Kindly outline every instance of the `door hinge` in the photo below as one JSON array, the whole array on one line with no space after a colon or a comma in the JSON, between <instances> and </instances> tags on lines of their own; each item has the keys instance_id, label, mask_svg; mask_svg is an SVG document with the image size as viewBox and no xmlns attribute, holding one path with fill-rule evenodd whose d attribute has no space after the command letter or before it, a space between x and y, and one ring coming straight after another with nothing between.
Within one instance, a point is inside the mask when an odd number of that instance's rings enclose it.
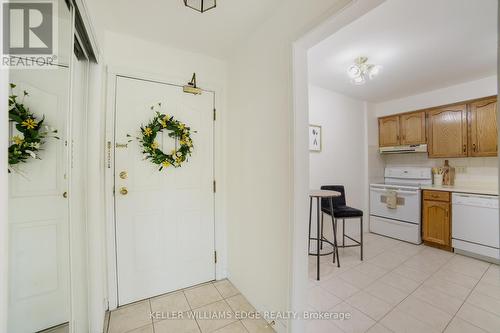
<instances>
[{"instance_id":1,"label":"door hinge","mask_svg":"<svg viewBox=\"0 0 500 333\"><path fill-rule=\"evenodd\" d=\"M213 120L216 121L216 110L214 107L213 112Z\"/></svg>"},{"instance_id":2,"label":"door hinge","mask_svg":"<svg viewBox=\"0 0 500 333\"><path fill-rule=\"evenodd\" d=\"M214 179L213 184L213 193L216 193L216 182Z\"/></svg>"},{"instance_id":3,"label":"door hinge","mask_svg":"<svg viewBox=\"0 0 500 333\"><path fill-rule=\"evenodd\" d=\"M217 251L214 251L214 263L217 263Z\"/></svg>"}]
</instances>

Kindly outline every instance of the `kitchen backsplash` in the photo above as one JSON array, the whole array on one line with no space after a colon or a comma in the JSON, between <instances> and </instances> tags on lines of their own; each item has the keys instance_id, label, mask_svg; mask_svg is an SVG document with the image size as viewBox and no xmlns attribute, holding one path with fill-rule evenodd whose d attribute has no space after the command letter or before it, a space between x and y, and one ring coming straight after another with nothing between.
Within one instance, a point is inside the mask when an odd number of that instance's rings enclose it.
<instances>
[{"instance_id":1,"label":"kitchen backsplash","mask_svg":"<svg viewBox=\"0 0 500 333\"><path fill-rule=\"evenodd\" d=\"M495 186L498 182L498 167L499 165L497 157L478 157L474 158L448 158L450 165L456 168L456 173L455 184L458 185L468 185L466 184ZM385 166L423 166L436 167L444 165L444 159L429 159L426 154L414 153L416 154L400 154L382 155L382 159L385 163Z\"/></svg>"}]
</instances>

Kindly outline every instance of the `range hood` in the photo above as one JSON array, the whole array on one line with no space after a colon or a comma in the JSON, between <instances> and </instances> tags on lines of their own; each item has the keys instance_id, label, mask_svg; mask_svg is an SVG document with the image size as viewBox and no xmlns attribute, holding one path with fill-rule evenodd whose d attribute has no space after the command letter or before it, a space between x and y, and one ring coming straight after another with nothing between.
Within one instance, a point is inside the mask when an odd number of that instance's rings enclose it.
<instances>
[{"instance_id":1,"label":"range hood","mask_svg":"<svg viewBox=\"0 0 500 333\"><path fill-rule=\"evenodd\" d=\"M427 144L419 144L415 145L404 145L388 147L383 147L379 148L380 155L381 154L386 154L407 153L427 153L428 151Z\"/></svg>"}]
</instances>

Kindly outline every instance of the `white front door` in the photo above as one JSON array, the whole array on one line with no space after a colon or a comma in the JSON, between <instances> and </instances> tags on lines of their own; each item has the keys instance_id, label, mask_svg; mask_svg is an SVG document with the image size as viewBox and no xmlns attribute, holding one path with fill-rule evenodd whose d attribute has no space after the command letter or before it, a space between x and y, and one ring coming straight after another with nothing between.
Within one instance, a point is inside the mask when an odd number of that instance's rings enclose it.
<instances>
[{"instance_id":1,"label":"white front door","mask_svg":"<svg viewBox=\"0 0 500 333\"><path fill-rule=\"evenodd\" d=\"M137 79L117 76L116 82L115 111L115 212L117 262L118 306L215 279L214 246L213 135L213 93L205 92L199 96L183 93L182 87ZM144 160L137 140L128 143L127 133L134 138L140 134L140 126L149 122L156 115L149 107L160 102L162 106L161 112L172 116L191 128L194 150L192 156L179 168L170 167L159 171L156 165ZM162 151L170 152L175 146L174 140L165 133L158 136ZM121 188L127 188L128 194L121 194ZM126 172L126 177L119 177L122 172Z\"/></svg>"},{"instance_id":2,"label":"white front door","mask_svg":"<svg viewBox=\"0 0 500 333\"><path fill-rule=\"evenodd\" d=\"M67 153L65 144L68 110L69 68L59 67L54 69L14 70L10 72L10 81L18 86L14 91L21 100L24 89L30 94L23 101L40 120L44 114L45 118L44 124L56 128L61 140L47 138L40 155L41 160L30 160L26 163L17 164L22 173L9 173L9 290L8 333L31 333L64 323L69 321L69 248L68 225L68 200L62 194L67 191ZM15 135L16 131L11 123L11 135Z\"/></svg>"}]
</instances>

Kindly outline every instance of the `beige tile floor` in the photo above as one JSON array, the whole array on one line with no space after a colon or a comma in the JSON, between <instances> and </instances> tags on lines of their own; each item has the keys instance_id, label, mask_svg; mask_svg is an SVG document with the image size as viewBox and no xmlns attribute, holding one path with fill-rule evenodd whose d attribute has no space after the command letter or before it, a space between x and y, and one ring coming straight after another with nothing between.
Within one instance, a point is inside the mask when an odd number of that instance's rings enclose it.
<instances>
[{"instance_id":1,"label":"beige tile floor","mask_svg":"<svg viewBox=\"0 0 500 333\"><path fill-rule=\"evenodd\" d=\"M423 333L444 332L449 333L500 332L500 266L422 245L419 246L368 233L365 236L365 259L362 263L359 259L359 248L340 249L341 268L337 268L331 261L332 256L326 256L321 259L321 280L316 282L316 257L309 257L308 311L350 312L352 317L348 320L316 320L307 323L307 332L314 333L331 332L380 332Z\"/></svg>"},{"instance_id":2,"label":"beige tile floor","mask_svg":"<svg viewBox=\"0 0 500 333\"><path fill-rule=\"evenodd\" d=\"M206 314L224 312L224 313L251 312L256 311L252 306L228 280L222 280L216 282L212 282L131 304L111 312L107 332L112 333L204 333L212 332L221 333L274 333L273 329L263 319L241 320L224 318L218 319L208 319ZM183 314L182 319L166 318L167 314L178 312ZM151 313L159 315L152 318ZM199 315L197 318L192 315Z\"/></svg>"},{"instance_id":3,"label":"beige tile floor","mask_svg":"<svg viewBox=\"0 0 500 333\"><path fill-rule=\"evenodd\" d=\"M67 324L63 324L56 327L51 328L40 332L41 333L69 333L69 325Z\"/></svg>"},{"instance_id":4,"label":"beige tile floor","mask_svg":"<svg viewBox=\"0 0 500 333\"><path fill-rule=\"evenodd\" d=\"M500 332L500 266L422 245L415 245L368 233L365 236L365 261L359 261L359 248L340 249L341 268L337 268L331 261L331 256L322 257L321 281L315 281L316 260L311 256L309 262L308 311L342 312L351 314L350 320L316 320L307 322L307 333L338 332L387 332L422 333L444 332L449 333ZM275 332L262 320L213 319L191 318L187 315L218 312L256 311L250 304L228 280L221 280L160 296L122 307L110 313L107 333L204 333L208 332L227 333L268 333ZM184 314L184 319L152 318L150 313L165 313L179 312Z\"/></svg>"}]
</instances>

